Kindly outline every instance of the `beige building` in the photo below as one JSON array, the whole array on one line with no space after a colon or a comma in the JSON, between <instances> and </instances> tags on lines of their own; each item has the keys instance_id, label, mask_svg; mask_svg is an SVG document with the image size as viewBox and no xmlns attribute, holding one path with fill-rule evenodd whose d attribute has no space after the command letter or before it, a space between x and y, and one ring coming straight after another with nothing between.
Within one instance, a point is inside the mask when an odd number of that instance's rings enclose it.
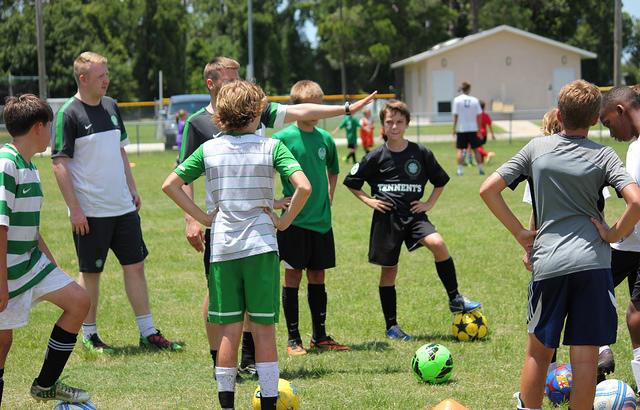
<instances>
[{"instance_id":1,"label":"beige building","mask_svg":"<svg viewBox=\"0 0 640 410\"><path fill-rule=\"evenodd\" d=\"M467 81L472 84L471 94L487 102L488 106L512 105L516 111L529 110L544 110L555 105L557 95L562 86L575 79L581 78L581 59L595 59L597 54L506 25L503 25L462 38L451 39L419 54L393 63L391 68L403 70L404 85L403 94L412 111L418 113L433 113L432 120L450 120L451 102L458 92L461 81Z\"/></svg>"}]
</instances>

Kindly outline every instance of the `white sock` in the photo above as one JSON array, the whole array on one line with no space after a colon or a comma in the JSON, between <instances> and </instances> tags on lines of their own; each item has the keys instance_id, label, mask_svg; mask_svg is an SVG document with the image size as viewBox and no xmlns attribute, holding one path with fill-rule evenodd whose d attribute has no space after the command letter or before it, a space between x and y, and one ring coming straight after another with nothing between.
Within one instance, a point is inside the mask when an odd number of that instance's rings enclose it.
<instances>
[{"instance_id":1,"label":"white sock","mask_svg":"<svg viewBox=\"0 0 640 410\"><path fill-rule=\"evenodd\" d=\"M261 393L262 397L278 397L278 389L279 373L278 362L261 362L256 364L256 368L258 375Z\"/></svg>"},{"instance_id":2,"label":"white sock","mask_svg":"<svg viewBox=\"0 0 640 410\"><path fill-rule=\"evenodd\" d=\"M84 339L88 340L93 334L97 334L97 325L96 323L88 324L84 323L82 324L82 328Z\"/></svg>"},{"instance_id":3,"label":"white sock","mask_svg":"<svg viewBox=\"0 0 640 410\"><path fill-rule=\"evenodd\" d=\"M516 392L513 396L517 401L517 405L516 409L519 410L542 410L538 408L536 409L525 407L524 408L524 404L522 401L520 396L520 392Z\"/></svg>"},{"instance_id":4,"label":"white sock","mask_svg":"<svg viewBox=\"0 0 640 410\"><path fill-rule=\"evenodd\" d=\"M235 387L237 372L237 367L229 368L216 366L215 371L218 388L218 392L235 392Z\"/></svg>"},{"instance_id":5,"label":"white sock","mask_svg":"<svg viewBox=\"0 0 640 410\"><path fill-rule=\"evenodd\" d=\"M636 391L640 392L640 348L637 348L633 350L633 360L631 360L632 373L633 373L635 381L636 381Z\"/></svg>"},{"instance_id":6,"label":"white sock","mask_svg":"<svg viewBox=\"0 0 640 410\"><path fill-rule=\"evenodd\" d=\"M157 331L154 325L151 313L146 315L136 316L136 322L142 337L147 337L156 333Z\"/></svg>"},{"instance_id":7,"label":"white sock","mask_svg":"<svg viewBox=\"0 0 640 410\"><path fill-rule=\"evenodd\" d=\"M478 164L478 168L480 171L484 171L484 164Z\"/></svg>"},{"instance_id":8,"label":"white sock","mask_svg":"<svg viewBox=\"0 0 640 410\"><path fill-rule=\"evenodd\" d=\"M463 167L461 166L463 165L459 165L458 164L457 169L458 172L462 172Z\"/></svg>"},{"instance_id":9,"label":"white sock","mask_svg":"<svg viewBox=\"0 0 640 410\"><path fill-rule=\"evenodd\" d=\"M600 346L599 349L598 354L601 354L604 350L609 349L610 349L610 346L608 345L603 345L605 346Z\"/></svg>"}]
</instances>

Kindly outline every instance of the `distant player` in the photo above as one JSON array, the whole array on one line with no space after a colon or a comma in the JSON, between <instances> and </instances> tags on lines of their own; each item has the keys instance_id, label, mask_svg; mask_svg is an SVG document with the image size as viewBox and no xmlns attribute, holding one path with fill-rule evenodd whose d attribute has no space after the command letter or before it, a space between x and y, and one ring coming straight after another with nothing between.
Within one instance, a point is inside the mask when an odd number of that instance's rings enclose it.
<instances>
[{"instance_id":1,"label":"distant player","mask_svg":"<svg viewBox=\"0 0 640 410\"><path fill-rule=\"evenodd\" d=\"M371 147L373 147L373 138L375 126L373 119L371 117L371 109L367 108L363 110L363 115L359 121L359 130L362 146L366 154L370 152Z\"/></svg>"},{"instance_id":2,"label":"distant player","mask_svg":"<svg viewBox=\"0 0 640 410\"><path fill-rule=\"evenodd\" d=\"M326 334L327 294L325 288L325 270L335 267L335 248L332 228L331 205L339 171L339 162L335 142L328 132L316 126L317 120L299 121L277 133L272 137L280 140L288 148L299 163L311 184L313 191L305 206L288 229L278 232L278 245L285 269L282 303L288 330L287 351L289 355L302 355L307 353L303 345L299 329L299 312L298 293L303 271L306 270L308 283L308 300L313 329L310 347L327 350L350 350L347 346L338 343ZM319 84L303 79L292 86L290 93L292 104L307 103L321 104L324 94ZM295 191L287 176L281 175L284 197L290 197Z\"/></svg>"},{"instance_id":3,"label":"distant player","mask_svg":"<svg viewBox=\"0 0 640 410\"><path fill-rule=\"evenodd\" d=\"M0 149L0 259L0 341L0 404L4 385L3 375L7 356L11 346L13 330L26 325L31 308L40 301L49 301L64 311L53 327L40 373L31 386L31 396L37 400L61 400L71 402L87 402L91 397L86 391L63 384L59 378L75 346L78 332L91 303L87 293L64 272L56 266L56 262L39 232L40 212L43 196L38 170L31 161L34 154L44 152L50 142L53 113L48 104L34 95L26 94L19 97L11 97L6 100L3 115L7 130L13 139Z\"/></svg>"},{"instance_id":4,"label":"distant player","mask_svg":"<svg viewBox=\"0 0 640 410\"><path fill-rule=\"evenodd\" d=\"M300 212L311 192L311 186L298 164L284 144L277 140L265 138L255 134L260 124L261 114L268 100L260 87L246 81L235 81L222 87L218 96L214 120L223 133L218 138L205 142L192 155L185 159L165 181L163 189L182 209L206 227L211 226L211 249L209 275L209 321L220 324L221 342L217 356L216 375L220 406L224 409L234 409L238 349L242 333L244 314L248 314L256 347L256 367L261 389L261 409L276 409L279 373L275 340L275 325L278 321L279 309L279 263L276 230L285 230ZM294 188L289 207L280 218L272 211L274 196L274 170L289 179ZM206 176L206 189L214 206L214 212L206 214L180 188L185 183L190 183L202 175Z\"/></svg>"},{"instance_id":5,"label":"distant player","mask_svg":"<svg viewBox=\"0 0 640 410\"><path fill-rule=\"evenodd\" d=\"M469 146L474 151L480 175L484 175L484 170L483 159L477 150L481 145L481 116L482 110L479 102L477 98L469 95L471 85L467 82L463 82L460 88L461 94L454 98L452 106L453 122L453 133L456 143L457 175L461 176L463 173L464 157L463 152Z\"/></svg>"},{"instance_id":6,"label":"distant player","mask_svg":"<svg viewBox=\"0 0 640 410\"><path fill-rule=\"evenodd\" d=\"M532 140L510 160L504 164L483 183L479 193L491 211L531 256L533 275L529 288L528 342L518 396L518 409L534 409L542 407L545 379L550 361L564 329L563 344L569 345L573 376L570 404L572 409L591 409L594 401L599 346L614 343L616 339L617 321L611 266L610 244L630 234L640 218L640 190L627 172L613 149L587 139L589 128L597 122L601 97L598 88L583 80L576 80L561 88L558 100L558 119L563 125L563 133ZM533 202L535 206L535 231L524 228L503 199L502 192L507 186L514 187L526 178L533 188ZM610 229L602 223L603 217L597 205L604 185L612 185L623 197L629 206Z\"/></svg>"},{"instance_id":7,"label":"distant player","mask_svg":"<svg viewBox=\"0 0 640 410\"><path fill-rule=\"evenodd\" d=\"M482 111L481 114L480 123L481 145L476 149L486 163L489 163L495 154L495 152L491 151L486 151L484 147L486 144L488 137L488 131L490 131L492 140L496 139L492 125L492 121L491 117L485 110L485 101L479 100Z\"/></svg>"},{"instance_id":8,"label":"distant player","mask_svg":"<svg viewBox=\"0 0 640 410\"><path fill-rule=\"evenodd\" d=\"M369 246L369 262L381 266L379 293L386 326L386 334L389 338L403 340L412 339L398 325L396 317L396 298L395 281L398 270L398 263L403 241L409 252L424 246L434 254L436 270L447 292L451 312L471 311L481 307L480 303L468 299L459 293L455 266L443 238L431 223L426 213L432 209L450 178L439 164L430 150L424 146L405 140L404 135L410 120L410 111L404 102L390 101L380 110L380 119L387 139L385 144L371 152L352 168L343 182L357 198L373 209ZM426 201L421 202L427 181L435 187ZM372 195L367 194L361 189L366 181L371 187Z\"/></svg>"},{"instance_id":9,"label":"distant player","mask_svg":"<svg viewBox=\"0 0 640 410\"><path fill-rule=\"evenodd\" d=\"M344 129L346 134L348 153L345 158L345 162L348 162L351 157L354 164L357 162L356 156L357 142L357 130L360 125L359 121L355 119L352 115L345 115L341 124L337 128L333 130L331 134L335 135L339 129Z\"/></svg>"}]
</instances>

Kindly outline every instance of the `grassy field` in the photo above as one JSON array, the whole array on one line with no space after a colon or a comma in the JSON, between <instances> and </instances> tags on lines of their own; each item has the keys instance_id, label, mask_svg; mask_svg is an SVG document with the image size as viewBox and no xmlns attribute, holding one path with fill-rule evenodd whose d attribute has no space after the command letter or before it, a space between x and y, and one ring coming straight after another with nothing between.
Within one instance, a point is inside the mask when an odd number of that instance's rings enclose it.
<instances>
[{"instance_id":1,"label":"grassy field","mask_svg":"<svg viewBox=\"0 0 640 410\"><path fill-rule=\"evenodd\" d=\"M407 332L416 336L412 342L397 342L386 339L378 295L379 269L367 263L368 234L371 211L339 185L334 202L334 227L337 249L337 267L327 273L328 309L327 331L341 342L351 345L352 352L312 354L294 358L286 356L284 317L277 328L282 377L291 380L298 389L305 409L427 409L447 398L453 398L473 409L514 409L512 395L517 390L526 338L526 300L529 275L520 264L521 249L482 204L477 191L483 179L473 167L466 168L464 177L455 177L454 151L449 142L431 145L439 161L453 177L430 217L444 237L456 263L460 288L465 295L483 302L483 310L489 321L489 337L482 342L462 343L453 340L450 333L452 317L448 310L445 292L437 276L431 254L423 248L410 255L403 249L397 286L399 322ZM68 383L89 389L99 409L192 409L217 408L217 395L211 376L211 363L199 309L205 289L201 258L186 244L182 214L162 193L159 186L174 165L175 153L154 153L130 156L143 202L141 213L145 239L151 252L146 267L156 325L168 336L187 342L184 353L145 352L138 349L138 332L123 289L122 275L113 255L109 256L104 274L98 322L102 338L119 349L117 354L107 357L90 356L78 345L65 371ZM15 331L13 348L6 363L4 403L7 409L42 409L48 407L29 399L29 386L39 370L51 328L58 315L56 307L41 303L33 309L28 327ZM66 209L51 172L49 158L36 158L45 189L45 202L42 217L42 232L61 267L77 277L77 267ZM452 352L455 367L451 382L436 386L416 383L410 365L414 351L423 344L432 342L445 344ZM633 385L630 368L631 350L623 315L628 301L624 286L618 291L619 343L612 346L618 364L615 376ZM490 142L488 148L498 153L487 171L491 172L526 142ZM305 284L301 287L300 329L307 346L311 330ZM237 387L237 409L247 409L257 382L248 380ZM528 220L530 208L521 202L522 188L505 196L523 222ZM608 215L619 215L624 202L613 197L607 204ZM559 360L568 362L568 349L560 349ZM621 155L627 146L613 143ZM201 200L203 191L200 185L196 190ZM350 167L342 163L343 175Z\"/></svg>"}]
</instances>

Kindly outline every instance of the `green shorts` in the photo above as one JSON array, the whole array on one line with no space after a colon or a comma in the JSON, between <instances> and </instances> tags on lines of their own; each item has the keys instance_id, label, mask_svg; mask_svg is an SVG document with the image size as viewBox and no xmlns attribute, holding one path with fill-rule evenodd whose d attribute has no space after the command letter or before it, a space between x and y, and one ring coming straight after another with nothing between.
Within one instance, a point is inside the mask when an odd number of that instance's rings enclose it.
<instances>
[{"instance_id":1,"label":"green shorts","mask_svg":"<svg viewBox=\"0 0 640 410\"><path fill-rule=\"evenodd\" d=\"M209 271L209 302L208 321L217 324L229 324L243 321L245 311L247 312L251 321L263 324L274 324L278 322L279 313L280 285L280 279L279 258L277 252L269 252L239 259L211 263Z\"/></svg>"}]
</instances>

